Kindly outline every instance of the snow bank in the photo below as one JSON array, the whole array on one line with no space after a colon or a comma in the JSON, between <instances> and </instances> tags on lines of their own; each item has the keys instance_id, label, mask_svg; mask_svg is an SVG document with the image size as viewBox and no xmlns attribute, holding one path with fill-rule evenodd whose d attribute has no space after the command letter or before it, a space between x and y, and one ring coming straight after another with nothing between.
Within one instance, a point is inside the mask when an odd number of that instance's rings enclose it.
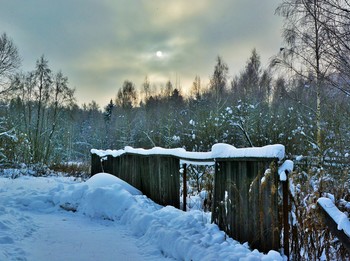
<instances>
[{"instance_id":1,"label":"snow bank","mask_svg":"<svg viewBox=\"0 0 350 261\"><path fill-rule=\"evenodd\" d=\"M181 148L168 149L157 147L148 150L140 148L136 149L128 146L123 149L125 150L100 150L92 149L91 153L99 156L104 157L108 155L115 157L119 156L125 153L131 153L143 155L170 155L181 158L187 160L207 160L219 158L244 158L248 157L255 158L277 158L281 161L285 155L285 147L280 144L272 145L268 145L263 147L243 148L236 148L230 144L219 143L212 146L212 150L209 152L189 152Z\"/></svg>"},{"instance_id":2,"label":"snow bank","mask_svg":"<svg viewBox=\"0 0 350 261\"><path fill-rule=\"evenodd\" d=\"M350 223L349 219L346 214L340 211L334 204L331 199L323 197L320 197L317 202L320 206L328 213L337 224L338 226L337 225L338 230L343 230L346 235L350 237Z\"/></svg>"},{"instance_id":3,"label":"snow bank","mask_svg":"<svg viewBox=\"0 0 350 261\"><path fill-rule=\"evenodd\" d=\"M54 200L55 204L75 206L77 211L94 218L101 218L113 220L120 220L121 223L127 225L134 235L140 238L140 240L146 244L156 245L164 255L180 260L282 260L282 258L276 251L270 251L266 256L256 250L252 251L248 248L225 236L224 232L220 231L217 225L211 224L209 219L206 214L200 211L184 212L175 208L170 206L162 207L139 193L129 185L125 187L120 181L113 178L108 174L101 173L94 176L86 182L78 185L70 186L55 193Z\"/></svg>"},{"instance_id":4,"label":"snow bank","mask_svg":"<svg viewBox=\"0 0 350 261\"><path fill-rule=\"evenodd\" d=\"M140 211L140 206L134 206L127 210L121 221L130 227L135 235L140 237L145 244L150 243L157 246L165 255L180 260L283 260L279 253L271 250L266 256L256 250L252 251L245 245L243 245L232 239L226 237L224 232L219 230L217 225L209 223L204 213L200 211L184 212L173 207L169 206L155 210L150 206L146 207L147 211ZM139 201L143 206L148 203Z\"/></svg>"},{"instance_id":5,"label":"snow bank","mask_svg":"<svg viewBox=\"0 0 350 261\"><path fill-rule=\"evenodd\" d=\"M55 194L53 198L53 202L65 209L75 211L81 212L91 217L115 220L120 218L122 213L128 208L128 206L133 204L135 200L132 196L135 195L143 195L140 191L122 180L110 174L104 173L100 173L93 176L84 183L77 184L69 186L65 190Z\"/></svg>"},{"instance_id":6,"label":"snow bank","mask_svg":"<svg viewBox=\"0 0 350 261\"><path fill-rule=\"evenodd\" d=\"M142 192L137 189L121 179L113 175L106 173L98 173L93 176L88 180L84 183L87 185L91 188L96 188L114 185L118 184L123 189L129 192L130 194L135 195L142 195Z\"/></svg>"},{"instance_id":7,"label":"snow bank","mask_svg":"<svg viewBox=\"0 0 350 261\"><path fill-rule=\"evenodd\" d=\"M15 242L20 242L34 233L32 229L35 225L32 220L28 218L29 213L37 212L54 214L62 211L62 207L67 210L76 211L75 216L88 216L93 221L100 222L99 220L111 220L126 227L142 245L153 245L160 255L180 260L283 260L277 251L271 251L266 255L256 250L251 251L246 244L243 245L228 237L214 224L210 224L210 217L200 211L185 212L169 206L163 207L155 203L142 194L136 189L117 178L105 173L95 175L86 182L78 183L68 178L60 178L49 177L45 178L21 177L15 180L0 178L0 246L6 246L5 251L0 250L0 260L7 260L9 256L22 257L26 255L23 251L15 245ZM77 226L77 234L80 228L80 221ZM23 252L13 253L8 251L18 251ZM11 209L7 210L8 205Z\"/></svg>"}]
</instances>

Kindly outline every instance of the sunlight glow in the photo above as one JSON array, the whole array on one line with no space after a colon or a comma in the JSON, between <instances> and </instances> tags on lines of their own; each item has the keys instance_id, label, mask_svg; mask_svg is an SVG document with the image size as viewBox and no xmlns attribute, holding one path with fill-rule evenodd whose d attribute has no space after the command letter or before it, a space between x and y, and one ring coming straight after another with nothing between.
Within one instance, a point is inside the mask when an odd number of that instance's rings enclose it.
<instances>
[{"instance_id":1,"label":"sunlight glow","mask_svg":"<svg viewBox=\"0 0 350 261\"><path fill-rule=\"evenodd\" d=\"M156 54L157 57L160 58L164 55L163 54L162 51L157 51Z\"/></svg>"}]
</instances>

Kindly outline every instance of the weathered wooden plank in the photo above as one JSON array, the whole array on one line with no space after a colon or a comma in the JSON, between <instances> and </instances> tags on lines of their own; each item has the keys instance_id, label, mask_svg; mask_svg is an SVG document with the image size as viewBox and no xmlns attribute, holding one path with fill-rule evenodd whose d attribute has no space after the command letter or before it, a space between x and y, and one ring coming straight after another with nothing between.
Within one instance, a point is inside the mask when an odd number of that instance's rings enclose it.
<instances>
[{"instance_id":1,"label":"weathered wooden plank","mask_svg":"<svg viewBox=\"0 0 350 261\"><path fill-rule=\"evenodd\" d=\"M283 224L283 243L284 255L288 257L289 258L290 251L289 250L289 232L290 228L289 223L289 217L288 219L289 213L289 185L288 178L284 181L282 181L283 205L283 209L282 213L283 217L282 216Z\"/></svg>"},{"instance_id":2,"label":"weathered wooden plank","mask_svg":"<svg viewBox=\"0 0 350 261\"><path fill-rule=\"evenodd\" d=\"M224 207L225 191L226 172L223 171L224 166L225 162L216 162L215 165L214 186L213 196L212 215L212 222L213 222L218 225L221 230L227 231L227 230L224 224L226 216Z\"/></svg>"},{"instance_id":3,"label":"weathered wooden plank","mask_svg":"<svg viewBox=\"0 0 350 261\"><path fill-rule=\"evenodd\" d=\"M261 250L266 252L272 249L276 250L279 249L279 238L278 213L278 196L277 191L278 187L277 180L277 170L274 162L269 166L269 171L264 174L265 181L261 183L260 189L261 187L260 193L262 197L260 209L262 226L261 229Z\"/></svg>"},{"instance_id":4,"label":"weathered wooden plank","mask_svg":"<svg viewBox=\"0 0 350 261\"><path fill-rule=\"evenodd\" d=\"M243 161L230 161L216 162L216 170L214 180L214 198L212 219L218 226L235 239L241 242L249 242L253 248L266 252L272 249L278 250L280 232L278 224L278 194L277 196L278 177L276 168L271 169L266 175L264 184L260 184L265 172L272 160L270 159L260 159L256 162L251 160Z\"/></svg>"},{"instance_id":5,"label":"weathered wooden plank","mask_svg":"<svg viewBox=\"0 0 350 261\"><path fill-rule=\"evenodd\" d=\"M91 176L96 174L102 172L102 170L101 161L99 156L95 154L91 154Z\"/></svg>"},{"instance_id":6,"label":"weathered wooden plank","mask_svg":"<svg viewBox=\"0 0 350 261\"><path fill-rule=\"evenodd\" d=\"M250 227L249 234L249 241L248 241L253 249L259 248L260 237L259 234L260 223L259 214L259 195L260 197L259 190L261 178L261 173L259 173L260 167L261 169L260 162L259 162L255 164L254 163L252 171L250 174L250 180L252 180L249 187L249 191L248 195L249 199L249 229Z\"/></svg>"}]
</instances>

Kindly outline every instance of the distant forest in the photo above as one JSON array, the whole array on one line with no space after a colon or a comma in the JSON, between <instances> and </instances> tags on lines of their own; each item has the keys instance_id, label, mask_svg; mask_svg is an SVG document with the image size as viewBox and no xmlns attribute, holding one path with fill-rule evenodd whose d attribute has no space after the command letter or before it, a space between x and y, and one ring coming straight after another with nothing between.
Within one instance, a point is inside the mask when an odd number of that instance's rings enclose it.
<instances>
[{"instance_id":1,"label":"distant forest","mask_svg":"<svg viewBox=\"0 0 350 261\"><path fill-rule=\"evenodd\" d=\"M174 82L168 81L161 86L155 86L146 76L142 86L135 86L131 79L126 79L122 85L116 88L114 98L101 107L94 102L80 106L76 104L74 90L70 88L68 78L61 72L52 72L47 59L43 56L37 60L34 70L26 73L20 72L20 59L18 50L10 37L4 32L0 38L0 163L39 163L51 164L59 162L90 160L89 149L118 149L128 146L147 148L158 146L167 148L182 147L189 151L208 151L214 143L224 142L239 147L259 146L278 143L285 145L287 154L291 157L300 155L317 157L321 160L327 157L348 157L350 152L350 10L349 3L341 1L295 1L283 1L275 12L285 19L283 35L286 44L272 59L267 69L262 67L259 54L255 48L238 75L229 78L229 67L224 57L218 56L213 62L213 71L208 83L204 83L195 71L192 86L174 86ZM190 88L190 95L184 96L181 91Z\"/></svg>"}]
</instances>

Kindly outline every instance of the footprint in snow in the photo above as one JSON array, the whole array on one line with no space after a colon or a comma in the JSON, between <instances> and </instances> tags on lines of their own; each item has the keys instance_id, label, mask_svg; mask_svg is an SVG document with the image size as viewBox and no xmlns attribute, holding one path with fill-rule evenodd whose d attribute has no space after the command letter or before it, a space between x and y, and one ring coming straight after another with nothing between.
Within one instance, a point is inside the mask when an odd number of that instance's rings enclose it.
<instances>
[{"instance_id":1,"label":"footprint in snow","mask_svg":"<svg viewBox=\"0 0 350 261\"><path fill-rule=\"evenodd\" d=\"M14 241L11 237L7 236L1 236L0 239L0 244L13 244L14 242Z\"/></svg>"}]
</instances>

